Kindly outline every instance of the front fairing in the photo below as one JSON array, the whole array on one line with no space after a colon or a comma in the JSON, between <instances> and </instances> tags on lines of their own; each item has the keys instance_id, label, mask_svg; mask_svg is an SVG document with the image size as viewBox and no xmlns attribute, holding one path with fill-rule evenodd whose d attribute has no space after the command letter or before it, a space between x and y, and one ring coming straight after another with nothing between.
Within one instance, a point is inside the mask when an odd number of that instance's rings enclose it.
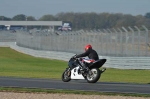
<instances>
[{"instance_id":1,"label":"front fairing","mask_svg":"<svg viewBox=\"0 0 150 99\"><path fill-rule=\"evenodd\" d=\"M75 59L71 58L68 63L68 66L72 69L77 66L77 63Z\"/></svg>"}]
</instances>

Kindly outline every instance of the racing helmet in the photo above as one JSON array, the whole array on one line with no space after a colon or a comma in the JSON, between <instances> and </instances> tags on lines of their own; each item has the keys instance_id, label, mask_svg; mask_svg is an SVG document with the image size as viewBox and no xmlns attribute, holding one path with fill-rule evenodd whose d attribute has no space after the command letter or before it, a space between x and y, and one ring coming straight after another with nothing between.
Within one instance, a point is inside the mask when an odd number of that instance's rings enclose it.
<instances>
[{"instance_id":1,"label":"racing helmet","mask_svg":"<svg viewBox=\"0 0 150 99\"><path fill-rule=\"evenodd\" d=\"M88 43L85 47L85 51L89 50L87 49L92 49L92 46L89 44Z\"/></svg>"}]
</instances>

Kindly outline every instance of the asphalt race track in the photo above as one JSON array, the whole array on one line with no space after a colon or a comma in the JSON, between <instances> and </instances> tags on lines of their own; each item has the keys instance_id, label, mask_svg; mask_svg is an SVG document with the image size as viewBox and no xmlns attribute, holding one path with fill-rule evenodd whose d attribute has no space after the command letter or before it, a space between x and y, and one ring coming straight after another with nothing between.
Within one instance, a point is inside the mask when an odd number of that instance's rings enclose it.
<instances>
[{"instance_id":1,"label":"asphalt race track","mask_svg":"<svg viewBox=\"0 0 150 99\"><path fill-rule=\"evenodd\" d=\"M35 88L52 89L64 89L73 90L92 91L105 92L109 92L126 93L135 93L146 94L150 94L150 84L138 84L122 83L117 83L103 82L99 82L92 84L86 82L86 80L73 80L69 82L64 82L60 80L48 79L39 79L23 78L4 77L0 77L0 86L3 87L14 87L31 88Z\"/></svg>"}]
</instances>

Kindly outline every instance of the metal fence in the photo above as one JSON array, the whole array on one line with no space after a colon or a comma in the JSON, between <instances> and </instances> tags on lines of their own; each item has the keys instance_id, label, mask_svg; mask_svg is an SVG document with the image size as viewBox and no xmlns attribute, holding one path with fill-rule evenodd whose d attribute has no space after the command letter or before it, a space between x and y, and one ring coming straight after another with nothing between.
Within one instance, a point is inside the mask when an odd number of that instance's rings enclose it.
<instances>
[{"instance_id":1,"label":"metal fence","mask_svg":"<svg viewBox=\"0 0 150 99\"><path fill-rule=\"evenodd\" d=\"M15 32L11 31L5 31L7 30L4 31L0 30L0 42L15 42L16 40L17 34Z\"/></svg>"},{"instance_id":2,"label":"metal fence","mask_svg":"<svg viewBox=\"0 0 150 99\"><path fill-rule=\"evenodd\" d=\"M99 53L99 57L102 58L106 58L107 60L106 64L103 66L111 68L132 69L150 69L150 63L149 65L150 59L150 47L149 43L150 39L149 31L146 27L142 26L143 27L132 27L124 28L124 27L116 29L104 29L87 31L83 30L78 31L62 32L58 31L54 32L40 31L35 30L25 31L18 31L14 33L10 31L0 31L0 45L3 46L9 46L14 49L24 53L39 57L53 58L55 59L68 60L73 54L74 53L82 53L84 49L83 47L88 43L92 44L93 48ZM16 46L14 42L14 44L11 43L16 41L19 46ZM36 49L37 50L32 50L32 49ZM43 50L47 50L48 51L43 51ZM63 52L68 52L66 53Z\"/></svg>"},{"instance_id":3,"label":"metal fence","mask_svg":"<svg viewBox=\"0 0 150 99\"><path fill-rule=\"evenodd\" d=\"M124 28L125 27L114 29L106 29L92 30L86 31L88 30L73 31L63 32L57 31L53 32L49 32L39 31L33 30L29 32L21 31L17 32L17 45L34 49L39 50L59 51L75 53L82 53L84 50L84 46L89 43L90 44L92 45L94 49L98 52L99 55L106 56L124 57L128 57L147 56L145 57L150 56L150 44L149 46L150 39L149 30L144 26L138 27L134 26L136 27L132 27Z\"/></svg>"}]
</instances>

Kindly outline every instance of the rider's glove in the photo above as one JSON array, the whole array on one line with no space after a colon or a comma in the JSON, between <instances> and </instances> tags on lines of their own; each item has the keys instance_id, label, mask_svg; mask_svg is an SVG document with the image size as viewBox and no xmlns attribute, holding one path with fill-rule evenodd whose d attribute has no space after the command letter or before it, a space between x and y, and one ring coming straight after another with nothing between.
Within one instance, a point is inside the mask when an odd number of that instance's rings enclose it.
<instances>
[{"instance_id":1,"label":"rider's glove","mask_svg":"<svg viewBox=\"0 0 150 99\"><path fill-rule=\"evenodd\" d=\"M72 57L75 58L76 58L76 56Z\"/></svg>"},{"instance_id":2,"label":"rider's glove","mask_svg":"<svg viewBox=\"0 0 150 99\"><path fill-rule=\"evenodd\" d=\"M76 58L76 54L75 56L72 57L75 58Z\"/></svg>"}]
</instances>

